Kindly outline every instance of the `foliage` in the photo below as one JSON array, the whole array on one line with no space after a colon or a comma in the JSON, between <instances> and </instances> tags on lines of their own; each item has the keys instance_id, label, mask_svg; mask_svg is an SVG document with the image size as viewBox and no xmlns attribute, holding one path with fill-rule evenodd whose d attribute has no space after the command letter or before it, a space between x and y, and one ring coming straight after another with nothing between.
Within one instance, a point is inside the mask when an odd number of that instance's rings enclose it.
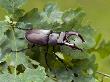
<instances>
[{"instance_id":1,"label":"foliage","mask_svg":"<svg viewBox=\"0 0 110 82\"><path fill-rule=\"evenodd\" d=\"M0 22L0 50L1 48L0 57L0 82L52 82L98 82L98 81L95 76L97 69L97 64L95 63L96 57L95 59L95 54L92 52L97 52L102 56L100 57L105 57L109 55L110 53L109 49L110 45L110 42L106 42L103 40L101 40L101 35L96 33L93 28L89 25L86 25L82 23L84 19L85 15L84 11L80 8L75 9L75 10L71 9L64 11L65 12L59 10L56 4L49 4L45 6L43 11L39 12L38 8L34 8L28 12L24 12L26 11L20 8L26 1L27 0L0 0L0 6L4 8L8 12L5 18L5 20L1 21ZM45 59L45 55L47 47L45 46L37 46L31 49L25 50L27 51L16 52L12 52L12 50L15 51L23 49L32 46L28 44L28 43L24 38L25 31L23 31L16 28L28 28L32 26L36 29L50 29L56 32L67 31L75 31L80 33L84 38L85 42L83 43L76 37L72 37L70 38L70 42L74 43L79 47L83 49L83 51L75 50L72 49L66 46L54 46L55 48L54 52L51 45L50 47L49 45L48 56L48 60L49 67L46 66ZM59 60L59 59L63 61L63 63ZM48 70L51 69L50 71Z\"/></svg>"}]
</instances>

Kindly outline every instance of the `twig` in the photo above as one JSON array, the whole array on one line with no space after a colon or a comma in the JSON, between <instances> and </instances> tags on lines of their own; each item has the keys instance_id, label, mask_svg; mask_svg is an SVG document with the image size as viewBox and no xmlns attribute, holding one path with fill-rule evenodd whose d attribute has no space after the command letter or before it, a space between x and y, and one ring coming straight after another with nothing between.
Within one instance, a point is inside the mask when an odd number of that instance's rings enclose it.
<instances>
[{"instance_id":1,"label":"twig","mask_svg":"<svg viewBox=\"0 0 110 82\"><path fill-rule=\"evenodd\" d=\"M107 74L97 71L96 73L100 74L106 77L110 78L110 75L108 74Z\"/></svg>"}]
</instances>

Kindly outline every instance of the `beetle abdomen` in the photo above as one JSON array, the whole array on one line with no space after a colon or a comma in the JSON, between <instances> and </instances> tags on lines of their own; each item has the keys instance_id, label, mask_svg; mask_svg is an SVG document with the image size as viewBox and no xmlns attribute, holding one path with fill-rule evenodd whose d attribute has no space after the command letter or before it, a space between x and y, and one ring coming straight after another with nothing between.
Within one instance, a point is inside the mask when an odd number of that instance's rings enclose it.
<instances>
[{"instance_id":1,"label":"beetle abdomen","mask_svg":"<svg viewBox=\"0 0 110 82\"><path fill-rule=\"evenodd\" d=\"M43 34L37 34L33 33L31 34L30 34L26 37L29 42L40 45L46 45L47 43L48 38L47 40L48 36Z\"/></svg>"},{"instance_id":2,"label":"beetle abdomen","mask_svg":"<svg viewBox=\"0 0 110 82\"><path fill-rule=\"evenodd\" d=\"M28 41L35 44L42 45L46 45L48 42L49 34L52 32L49 30L30 30L26 32L25 36Z\"/></svg>"}]
</instances>

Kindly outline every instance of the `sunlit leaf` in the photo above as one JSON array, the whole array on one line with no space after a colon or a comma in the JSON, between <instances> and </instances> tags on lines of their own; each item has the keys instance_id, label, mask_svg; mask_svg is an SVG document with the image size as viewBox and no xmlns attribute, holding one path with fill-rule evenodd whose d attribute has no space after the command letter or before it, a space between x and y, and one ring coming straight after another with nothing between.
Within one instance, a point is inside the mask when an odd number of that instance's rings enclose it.
<instances>
[{"instance_id":1,"label":"sunlit leaf","mask_svg":"<svg viewBox=\"0 0 110 82\"><path fill-rule=\"evenodd\" d=\"M5 60L3 61L7 62L8 65L14 66L22 64L27 67L28 65L28 57L26 56L21 52L22 53L17 53L17 54L13 52L13 54L8 54L1 60Z\"/></svg>"},{"instance_id":2,"label":"sunlit leaf","mask_svg":"<svg viewBox=\"0 0 110 82\"><path fill-rule=\"evenodd\" d=\"M39 66L37 69L26 69L24 72L24 73L17 75L7 73L9 74L1 74L0 77L0 82L44 82L44 81L46 77L45 69L44 68Z\"/></svg>"},{"instance_id":3,"label":"sunlit leaf","mask_svg":"<svg viewBox=\"0 0 110 82\"><path fill-rule=\"evenodd\" d=\"M47 19L48 22L53 23L55 22L62 23L61 16L62 18L63 12L59 11L58 7L56 6L58 5L53 4L49 4L45 6L47 7L44 8L44 13L43 13Z\"/></svg>"},{"instance_id":4,"label":"sunlit leaf","mask_svg":"<svg viewBox=\"0 0 110 82\"><path fill-rule=\"evenodd\" d=\"M60 59L64 59L63 54L59 52L55 53Z\"/></svg>"},{"instance_id":5,"label":"sunlit leaf","mask_svg":"<svg viewBox=\"0 0 110 82\"><path fill-rule=\"evenodd\" d=\"M20 78L19 77L15 77L15 75L11 74L7 73L9 74L1 74L0 77L0 82L14 82L12 81L17 82L21 82Z\"/></svg>"},{"instance_id":6,"label":"sunlit leaf","mask_svg":"<svg viewBox=\"0 0 110 82\"><path fill-rule=\"evenodd\" d=\"M46 76L45 69L43 67L39 66L38 67L37 69L27 69L23 72L25 73L20 74L19 76L21 80L20 82L44 82L45 78L46 80Z\"/></svg>"},{"instance_id":7,"label":"sunlit leaf","mask_svg":"<svg viewBox=\"0 0 110 82\"><path fill-rule=\"evenodd\" d=\"M56 82L56 79L47 77L45 81L43 82Z\"/></svg>"},{"instance_id":8,"label":"sunlit leaf","mask_svg":"<svg viewBox=\"0 0 110 82\"><path fill-rule=\"evenodd\" d=\"M28 0L0 0L0 6L4 7L9 13L15 13L15 9L16 10L21 7L24 3L25 2Z\"/></svg>"},{"instance_id":9,"label":"sunlit leaf","mask_svg":"<svg viewBox=\"0 0 110 82\"><path fill-rule=\"evenodd\" d=\"M88 49L93 48L96 44L95 37L96 33L95 33L94 29L89 26L85 26L83 27L78 29L78 33L79 31L80 33L83 37L85 41L84 44L84 49ZM89 33L88 34L88 32L89 32Z\"/></svg>"},{"instance_id":10,"label":"sunlit leaf","mask_svg":"<svg viewBox=\"0 0 110 82\"><path fill-rule=\"evenodd\" d=\"M34 26L39 26L37 25L41 24L42 17L38 11L38 10L39 9L35 8L25 14L24 16L19 19L19 22L30 23Z\"/></svg>"},{"instance_id":11,"label":"sunlit leaf","mask_svg":"<svg viewBox=\"0 0 110 82\"><path fill-rule=\"evenodd\" d=\"M79 24L81 24L82 20L83 19L85 15L84 11L80 8L75 9L77 10L70 9L64 12L63 16L62 17L63 21L66 23L70 23L74 25Z\"/></svg>"},{"instance_id":12,"label":"sunlit leaf","mask_svg":"<svg viewBox=\"0 0 110 82\"><path fill-rule=\"evenodd\" d=\"M1 44L5 39L6 37L4 33L5 32L9 29L8 26L8 24L4 21L0 21L0 36L1 34L0 39L0 46Z\"/></svg>"}]
</instances>

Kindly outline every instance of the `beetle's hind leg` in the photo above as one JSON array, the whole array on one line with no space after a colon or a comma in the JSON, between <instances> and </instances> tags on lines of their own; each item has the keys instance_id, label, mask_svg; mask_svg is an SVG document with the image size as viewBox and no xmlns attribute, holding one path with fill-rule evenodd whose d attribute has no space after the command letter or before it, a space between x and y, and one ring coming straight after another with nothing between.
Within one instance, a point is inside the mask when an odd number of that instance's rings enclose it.
<instances>
[{"instance_id":1,"label":"beetle's hind leg","mask_svg":"<svg viewBox=\"0 0 110 82\"><path fill-rule=\"evenodd\" d=\"M49 45L46 45L45 57L45 61L47 66L49 69L50 71L51 69L51 68L48 63L48 51Z\"/></svg>"},{"instance_id":2,"label":"beetle's hind leg","mask_svg":"<svg viewBox=\"0 0 110 82\"><path fill-rule=\"evenodd\" d=\"M64 61L55 54L55 47L53 45L53 51L54 55L64 66L67 71L69 70L67 66Z\"/></svg>"},{"instance_id":3,"label":"beetle's hind leg","mask_svg":"<svg viewBox=\"0 0 110 82\"><path fill-rule=\"evenodd\" d=\"M34 47L35 47L34 43L31 47L29 47L19 50L15 51L17 50L11 50L11 52L22 52L28 49L30 49Z\"/></svg>"}]
</instances>

